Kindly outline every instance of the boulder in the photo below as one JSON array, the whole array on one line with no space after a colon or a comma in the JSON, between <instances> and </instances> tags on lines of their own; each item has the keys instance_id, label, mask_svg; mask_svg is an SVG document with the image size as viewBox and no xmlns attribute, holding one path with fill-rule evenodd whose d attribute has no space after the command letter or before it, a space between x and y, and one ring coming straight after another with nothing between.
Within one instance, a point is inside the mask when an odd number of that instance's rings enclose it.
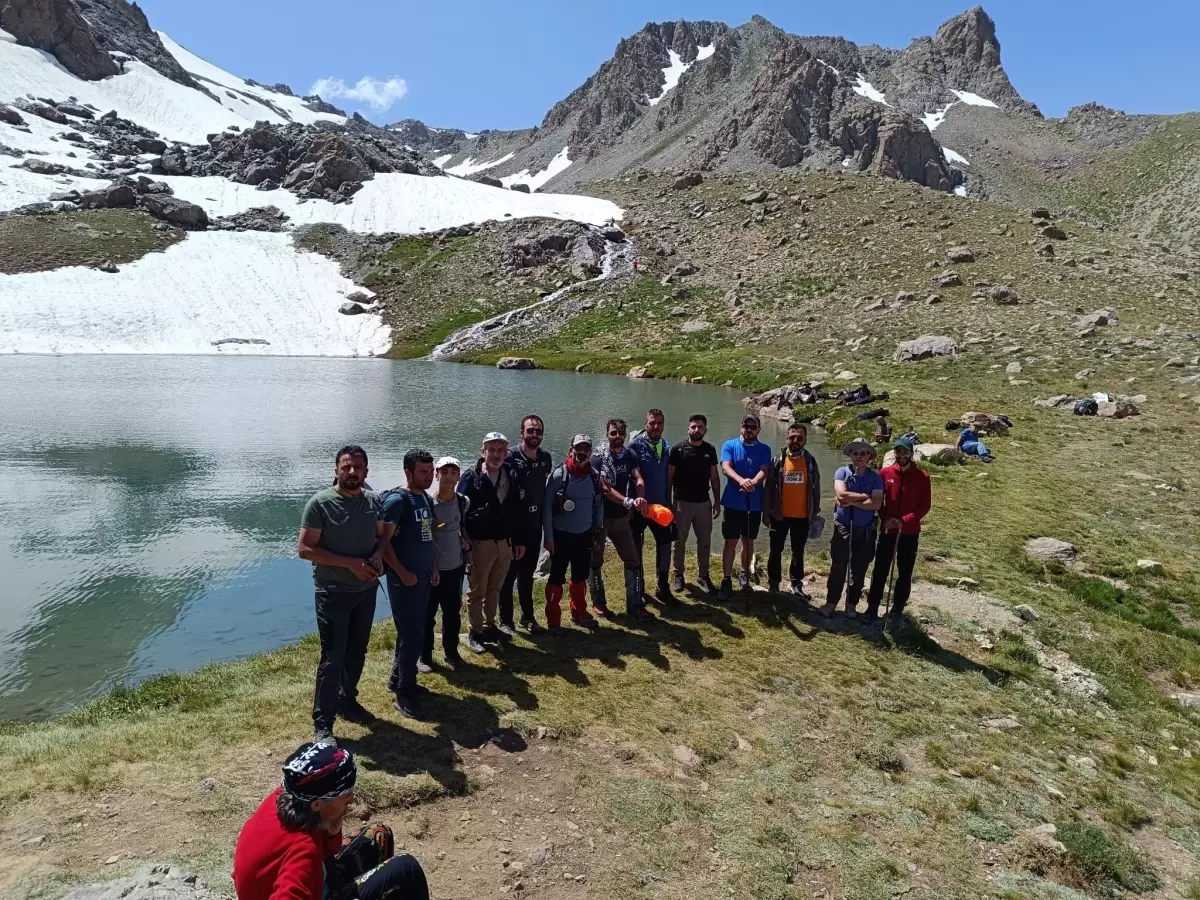
<instances>
[{"instance_id":1,"label":"boulder","mask_svg":"<svg viewBox=\"0 0 1200 900\"><path fill-rule=\"evenodd\" d=\"M764 190L758 190L745 194L740 198L742 203L747 204L765 203L768 198L768 192Z\"/></svg>"},{"instance_id":2,"label":"boulder","mask_svg":"<svg viewBox=\"0 0 1200 900\"><path fill-rule=\"evenodd\" d=\"M1068 235L1059 225L1047 224L1040 229L1039 233L1046 238L1056 240L1068 240Z\"/></svg>"},{"instance_id":3,"label":"boulder","mask_svg":"<svg viewBox=\"0 0 1200 900\"><path fill-rule=\"evenodd\" d=\"M519 183L515 183L510 186L510 190L529 194L531 191L529 184Z\"/></svg>"},{"instance_id":4,"label":"boulder","mask_svg":"<svg viewBox=\"0 0 1200 900\"><path fill-rule=\"evenodd\" d=\"M347 301L339 305L338 313L345 315L352 316L364 314L368 311L363 305L357 302Z\"/></svg>"},{"instance_id":5,"label":"boulder","mask_svg":"<svg viewBox=\"0 0 1200 900\"><path fill-rule=\"evenodd\" d=\"M532 358L524 357L504 357L497 361L497 368L503 370L532 370L537 368L535 362Z\"/></svg>"},{"instance_id":6,"label":"boulder","mask_svg":"<svg viewBox=\"0 0 1200 900\"><path fill-rule=\"evenodd\" d=\"M700 172L689 172L676 178L673 184L673 188L677 190L687 189L702 184L704 179Z\"/></svg>"},{"instance_id":7,"label":"boulder","mask_svg":"<svg viewBox=\"0 0 1200 900\"><path fill-rule=\"evenodd\" d=\"M1082 329L1092 327L1099 327L1112 325L1119 323L1119 316L1116 310L1111 308L1103 308L1083 316L1076 320L1076 328Z\"/></svg>"},{"instance_id":8,"label":"boulder","mask_svg":"<svg viewBox=\"0 0 1200 900\"><path fill-rule=\"evenodd\" d=\"M1037 610L1027 604L1022 604L1015 607L1014 610L1023 621L1029 622L1038 621L1041 617Z\"/></svg>"},{"instance_id":9,"label":"boulder","mask_svg":"<svg viewBox=\"0 0 1200 900\"><path fill-rule=\"evenodd\" d=\"M497 178L485 175L478 175L473 180L477 183L497 188L504 188L503 183Z\"/></svg>"},{"instance_id":10,"label":"boulder","mask_svg":"<svg viewBox=\"0 0 1200 900\"><path fill-rule=\"evenodd\" d=\"M974 253L968 247L954 247L948 251L946 259L948 263L962 264L967 263L972 263L976 261Z\"/></svg>"},{"instance_id":11,"label":"boulder","mask_svg":"<svg viewBox=\"0 0 1200 900\"><path fill-rule=\"evenodd\" d=\"M25 119L13 108L0 103L0 122L14 126L24 126L26 123Z\"/></svg>"},{"instance_id":12,"label":"boulder","mask_svg":"<svg viewBox=\"0 0 1200 900\"><path fill-rule=\"evenodd\" d=\"M696 274L699 270L697 266L691 262L687 261L679 264L674 267L670 274L674 277L686 277Z\"/></svg>"},{"instance_id":13,"label":"boulder","mask_svg":"<svg viewBox=\"0 0 1200 900\"><path fill-rule=\"evenodd\" d=\"M1156 560L1150 559L1139 559L1136 564L1139 570L1148 574L1155 575L1160 575L1164 574L1164 567L1162 563Z\"/></svg>"},{"instance_id":14,"label":"boulder","mask_svg":"<svg viewBox=\"0 0 1200 900\"><path fill-rule=\"evenodd\" d=\"M1052 563L1069 564L1075 561L1078 551L1074 545L1060 540L1048 537L1035 537L1027 540L1024 549L1027 556L1036 561L1044 563Z\"/></svg>"},{"instance_id":15,"label":"boulder","mask_svg":"<svg viewBox=\"0 0 1200 900\"><path fill-rule=\"evenodd\" d=\"M204 230L208 225L208 215L202 207L167 194L148 194L141 195L140 205L153 216L188 229Z\"/></svg>"},{"instance_id":16,"label":"boulder","mask_svg":"<svg viewBox=\"0 0 1200 900\"><path fill-rule=\"evenodd\" d=\"M102 190L86 192L80 195L79 204L83 209L104 209L133 208L137 202L137 192L132 184L124 182L115 182Z\"/></svg>"},{"instance_id":17,"label":"boulder","mask_svg":"<svg viewBox=\"0 0 1200 900\"><path fill-rule=\"evenodd\" d=\"M956 273L952 271L944 271L935 280L938 286L944 288L961 286L963 283L961 277Z\"/></svg>"},{"instance_id":18,"label":"boulder","mask_svg":"<svg viewBox=\"0 0 1200 900\"><path fill-rule=\"evenodd\" d=\"M978 427L980 434L987 436L1001 436L1007 433L1010 427L1006 419L998 415L979 412L966 412L961 418L961 427L965 428L974 425Z\"/></svg>"},{"instance_id":19,"label":"boulder","mask_svg":"<svg viewBox=\"0 0 1200 900\"><path fill-rule=\"evenodd\" d=\"M966 457L955 445L949 444L928 443L915 445L913 449L913 460L919 462L924 461L939 465L948 465L965 461ZM882 463L885 467L895 462L895 450L888 450L884 455Z\"/></svg>"},{"instance_id":20,"label":"boulder","mask_svg":"<svg viewBox=\"0 0 1200 900\"><path fill-rule=\"evenodd\" d=\"M707 331L713 327L711 323L705 320L693 320L687 322L682 325L680 331L686 334L699 333Z\"/></svg>"},{"instance_id":21,"label":"boulder","mask_svg":"<svg viewBox=\"0 0 1200 900\"><path fill-rule=\"evenodd\" d=\"M1075 400L1071 395L1063 394L1048 398L1040 399L1036 400L1034 404L1036 406L1046 408L1060 408L1069 407L1074 404Z\"/></svg>"},{"instance_id":22,"label":"boulder","mask_svg":"<svg viewBox=\"0 0 1200 900\"><path fill-rule=\"evenodd\" d=\"M1018 293L1012 288L1006 285L995 285L988 291L988 296L991 301L999 305L1015 305L1019 303L1020 299Z\"/></svg>"},{"instance_id":23,"label":"boulder","mask_svg":"<svg viewBox=\"0 0 1200 900\"><path fill-rule=\"evenodd\" d=\"M1121 419L1141 414L1139 408L1131 402L1119 399L1097 404L1097 415L1104 418Z\"/></svg>"},{"instance_id":24,"label":"boulder","mask_svg":"<svg viewBox=\"0 0 1200 900\"><path fill-rule=\"evenodd\" d=\"M183 149L177 148L163 152L160 165L164 172L171 175L187 175L190 171L190 162L186 153Z\"/></svg>"},{"instance_id":25,"label":"boulder","mask_svg":"<svg viewBox=\"0 0 1200 900\"><path fill-rule=\"evenodd\" d=\"M37 158L28 158L18 167L36 174L50 176L59 175L68 171L68 167L60 164L50 162Z\"/></svg>"},{"instance_id":26,"label":"boulder","mask_svg":"<svg viewBox=\"0 0 1200 900\"><path fill-rule=\"evenodd\" d=\"M647 377L647 367L643 366L633 366L627 373L626 377L635 379L639 379Z\"/></svg>"},{"instance_id":27,"label":"boulder","mask_svg":"<svg viewBox=\"0 0 1200 900\"><path fill-rule=\"evenodd\" d=\"M940 356L954 356L956 352L956 344L949 336L925 335L915 339L899 343L893 358L898 362L909 362L918 361Z\"/></svg>"}]
</instances>

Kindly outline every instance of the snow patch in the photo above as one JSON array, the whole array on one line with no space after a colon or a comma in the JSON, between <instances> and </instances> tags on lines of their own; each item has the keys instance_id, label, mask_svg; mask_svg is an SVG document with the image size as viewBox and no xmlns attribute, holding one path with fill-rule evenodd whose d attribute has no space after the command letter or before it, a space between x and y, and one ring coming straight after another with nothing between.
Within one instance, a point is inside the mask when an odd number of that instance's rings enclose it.
<instances>
[{"instance_id":1,"label":"snow patch","mask_svg":"<svg viewBox=\"0 0 1200 900\"><path fill-rule=\"evenodd\" d=\"M823 60L819 58L815 58L817 62L834 72L835 75L840 76L840 71L836 68Z\"/></svg>"},{"instance_id":2,"label":"snow patch","mask_svg":"<svg viewBox=\"0 0 1200 900\"><path fill-rule=\"evenodd\" d=\"M453 153L449 153L432 160L433 164L439 168L443 168L446 163L455 156Z\"/></svg>"},{"instance_id":3,"label":"snow patch","mask_svg":"<svg viewBox=\"0 0 1200 900\"><path fill-rule=\"evenodd\" d=\"M464 132L464 138L467 140L473 140L480 136L476 133L468 133Z\"/></svg>"},{"instance_id":4,"label":"snow patch","mask_svg":"<svg viewBox=\"0 0 1200 900\"><path fill-rule=\"evenodd\" d=\"M944 157L948 163L969 166L970 164L968 160L960 154L950 148L943 146L942 149Z\"/></svg>"},{"instance_id":5,"label":"snow patch","mask_svg":"<svg viewBox=\"0 0 1200 900\"><path fill-rule=\"evenodd\" d=\"M258 355L367 356L385 353L390 345L390 330L377 315L345 316L337 310L356 286L340 274L338 263L316 254L297 251L287 234L215 232L195 233L161 253L152 253L110 275L83 266L45 272L0 276L0 353L63 353L190 354L247 353ZM216 343L231 339L246 339L268 343Z\"/></svg>"},{"instance_id":6,"label":"snow patch","mask_svg":"<svg viewBox=\"0 0 1200 900\"><path fill-rule=\"evenodd\" d=\"M948 112L958 101L954 101L940 109L933 112L926 112L920 117L930 132L934 131L943 123Z\"/></svg>"},{"instance_id":7,"label":"snow patch","mask_svg":"<svg viewBox=\"0 0 1200 900\"><path fill-rule=\"evenodd\" d=\"M841 165L845 168L848 168L852 162L852 158L848 156L842 159Z\"/></svg>"},{"instance_id":8,"label":"snow patch","mask_svg":"<svg viewBox=\"0 0 1200 900\"><path fill-rule=\"evenodd\" d=\"M954 195L961 197L967 197L967 188L963 185L959 185L954 188Z\"/></svg>"},{"instance_id":9,"label":"snow patch","mask_svg":"<svg viewBox=\"0 0 1200 900\"><path fill-rule=\"evenodd\" d=\"M857 77L857 82L853 87L853 91L861 96L886 106L892 106L886 101L885 94L877 89L866 80L864 75L860 73Z\"/></svg>"},{"instance_id":10,"label":"snow patch","mask_svg":"<svg viewBox=\"0 0 1200 900\"><path fill-rule=\"evenodd\" d=\"M514 153L510 152L494 161L479 163L471 156L455 166L445 170L448 174L466 177L502 164L513 158Z\"/></svg>"},{"instance_id":11,"label":"snow patch","mask_svg":"<svg viewBox=\"0 0 1200 900\"><path fill-rule=\"evenodd\" d=\"M696 62L704 60L712 56L715 51L715 45L708 45L702 47L698 47L696 59L693 63L684 63L680 55L675 50L668 50L670 64L662 70L665 82L662 91L658 96L653 98L647 97L647 102L652 106L657 105L666 95L669 91L676 87L683 74Z\"/></svg>"},{"instance_id":12,"label":"snow patch","mask_svg":"<svg viewBox=\"0 0 1200 900\"><path fill-rule=\"evenodd\" d=\"M623 211L611 201L578 195L505 191L463 179L446 177L429 177L399 173L384 173L365 183L348 204L333 204L323 200L303 200L287 190L262 191L218 177L161 176L172 187L176 196L204 207L210 216L225 216L272 204L290 216L294 225L333 222L357 233L414 233L491 220L539 217L572 220L599 225L623 218Z\"/></svg>"},{"instance_id":13,"label":"snow patch","mask_svg":"<svg viewBox=\"0 0 1200 900\"><path fill-rule=\"evenodd\" d=\"M955 90L950 91L957 96L961 102L968 105L992 108L1000 108L997 104L992 101L970 92Z\"/></svg>"},{"instance_id":14,"label":"snow patch","mask_svg":"<svg viewBox=\"0 0 1200 900\"><path fill-rule=\"evenodd\" d=\"M510 187L514 184L527 184L532 191L536 191L554 177L569 167L572 162L568 156L569 146L565 146L550 162L546 169L531 175L528 168L516 174L500 178L501 182L505 187Z\"/></svg>"}]
</instances>

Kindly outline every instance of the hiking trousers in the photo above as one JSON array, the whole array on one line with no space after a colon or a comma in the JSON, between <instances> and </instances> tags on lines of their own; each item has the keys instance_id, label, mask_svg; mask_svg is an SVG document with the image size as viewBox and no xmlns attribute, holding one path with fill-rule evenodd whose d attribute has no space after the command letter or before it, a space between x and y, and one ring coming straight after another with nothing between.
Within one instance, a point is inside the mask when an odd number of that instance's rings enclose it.
<instances>
[{"instance_id":1,"label":"hiking trousers","mask_svg":"<svg viewBox=\"0 0 1200 900\"><path fill-rule=\"evenodd\" d=\"M655 571L660 581L665 581L670 571L672 550L677 529L674 524L664 527L644 516L635 514L631 518L631 529L645 578L644 547L644 537L647 530L652 534L655 544Z\"/></svg>"},{"instance_id":2,"label":"hiking trousers","mask_svg":"<svg viewBox=\"0 0 1200 900\"><path fill-rule=\"evenodd\" d=\"M394 835L389 827L381 825L370 825L342 838L342 846L334 858L326 864L326 895L332 897L346 897L358 900L429 900L429 892L425 874L416 859L410 855L394 856Z\"/></svg>"},{"instance_id":3,"label":"hiking trousers","mask_svg":"<svg viewBox=\"0 0 1200 900\"><path fill-rule=\"evenodd\" d=\"M449 659L459 654L458 645L461 623L462 586L465 573L465 565L451 570L439 572L439 584L431 586L430 598L424 636L422 658L427 663L431 663L435 637L435 625L437 613L440 606L442 613L442 644L444 652Z\"/></svg>"},{"instance_id":4,"label":"hiking trousers","mask_svg":"<svg viewBox=\"0 0 1200 900\"><path fill-rule=\"evenodd\" d=\"M902 615L911 593L912 577L918 550L919 534L885 533L879 536L870 588L868 595L868 613L878 613L889 577L894 551L896 566L893 584L891 614L898 616Z\"/></svg>"},{"instance_id":5,"label":"hiking trousers","mask_svg":"<svg viewBox=\"0 0 1200 900\"><path fill-rule=\"evenodd\" d=\"M410 695L417 687L417 664L424 648L426 624L429 613L432 572L420 573L414 586L406 586L390 571L387 578L387 588L393 618L397 633L392 672L388 682L388 689L398 695Z\"/></svg>"},{"instance_id":6,"label":"hiking trousers","mask_svg":"<svg viewBox=\"0 0 1200 900\"><path fill-rule=\"evenodd\" d=\"M548 584L560 587L566 582L568 568L570 572L570 581L583 584L588 579L590 563L593 551L593 536L591 530L580 533L573 533L553 530L554 551L550 556L550 569Z\"/></svg>"},{"instance_id":7,"label":"hiking trousers","mask_svg":"<svg viewBox=\"0 0 1200 900\"><path fill-rule=\"evenodd\" d=\"M827 586L827 605L837 606L844 588L846 593L846 611L855 610L861 597L867 571L874 558L876 539L876 526L854 527L836 523L831 542L831 566Z\"/></svg>"},{"instance_id":8,"label":"hiking trousers","mask_svg":"<svg viewBox=\"0 0 1200 900\"><path fill-rule=\"evenodd\" d=\"M518 596L522 622L534 622L534 610L533 587L539 556L539 538L535 536L527 539L525 555L519 560L512 559L499 596L498 609L500 621L511 627L514 623L514 587Z\"/></svg>"},{"instance_id":9,"label":"hiking trousers","mask_svg":"<svg viewBox=\"0 0 1200 900\"><path fill-rule=\"evenodd\" d=\"M692 502L676 501L674 506L675 514L675 521L678 526L678 537L674 546L674 570L677 577L683 578L685 567L686 544L690 533L694 528L696 536L698 575L708 579L710 570L711 542L713 527L712 504L707 501L701 502Z\"/></svg>"},{"instance_id":10,"label":"hiking trousers","mask_svg":"<svg viewBox=\"0 0 1200 900\"><path fill-rule=\"evenodd\" d=\"M488 625L496 625L500 593L512 561L512 548L507 540L481 540L471 542L469 557L468 584L468 614L470 627L473 632L478 632Z\"/></svg>"},{"instance_id":11,"label":"hiking trousers","mask_svg":"<svg viewBox=\"0 0 1200 900\"><path fill-rule=\"evenodd\" d=\"M333 590L319 582L315 588L315 608L318 633L320 640L320 660L317 667L313 709L314 728L332 730L340 700L354 701L357 697L357 688L363 670L375 612L378 582L371 582L369 587L348 591Z\"/></svg>"},{"instance_id":12,"label":"hiking trousers","mask_svg":"<svg viewBox=\"0 0 1200 900\"><path fill-rule=\"evenodd\" d=\"M644 606L641 594L641 563L631 524L632 512L627 511L623 516L604 517L604 535L595 538L591 553L591 591L593 606L607 610L607 601L603 583L602 570L605 548L605 538L612 542L625 568L626 603L627 611L631 612Z\"/></svg>"},{"instance_id":13,"label":"hiking trousers","mask_svg":"<svg viewBox=\"0 0 1200 900\"><path fill-rule=\"evenodd\" d=\"M789 569L790 581L794 584L800 583L804 575L804 556L809 528L809 518L786 518L770 521L770 545L767 568L769 585L780 585L782 576L782 559L786 543L790 536L792 552L792 557Z\"/></svg>"}]
</instances>

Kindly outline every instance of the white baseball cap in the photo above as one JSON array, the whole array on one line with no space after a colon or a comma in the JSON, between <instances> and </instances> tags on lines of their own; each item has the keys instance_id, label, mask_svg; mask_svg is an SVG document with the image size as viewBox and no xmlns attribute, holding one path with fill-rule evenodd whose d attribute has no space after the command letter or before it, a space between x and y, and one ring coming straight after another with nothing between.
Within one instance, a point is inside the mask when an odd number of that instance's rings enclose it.
<instances>
[{"instance_id":1,"label":"white baseball cap","mask_svg":"<svg viewBox=\"0 0 1200 900\"><path fill-rule=\"evenodd\" d=\"M450 456L443 456L437 460L435 467L435 471L439 471L447 466L452 466L461 469L462 467L458 459Z\"/></svg>"},{"instance_id":2,"label":"white baseball cap","mask_svg":"<svg viewBox=\"0 0 1200 900\"><path fill-rule=\"evenodd\" d=\"M507 444L509 442L506 436L499 432L494 431L486 434L483 439L483 444L494 442L503 442Z\"/></svg>"}]
</instances>

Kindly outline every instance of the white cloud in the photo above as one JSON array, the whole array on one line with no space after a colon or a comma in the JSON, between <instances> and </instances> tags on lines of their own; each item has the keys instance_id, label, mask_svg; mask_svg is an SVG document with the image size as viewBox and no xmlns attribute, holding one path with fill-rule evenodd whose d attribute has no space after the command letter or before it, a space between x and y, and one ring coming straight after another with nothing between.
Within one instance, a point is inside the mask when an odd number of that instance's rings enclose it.
<instances>
[{"instance_id":1,"label":"white cloud","mask_svg":"<svg viewBox=\"0 0 1200 900\"><path fill-rule=\"evenodd\" d=\"M387 111L407 95L407 85L404 79L396 77L381 81L369 76L364 76L352 87L340 78L323 78L314 83L310 91L328 101L344 100L368 107L377 112Z\"/></svg>"}]
</instances>

